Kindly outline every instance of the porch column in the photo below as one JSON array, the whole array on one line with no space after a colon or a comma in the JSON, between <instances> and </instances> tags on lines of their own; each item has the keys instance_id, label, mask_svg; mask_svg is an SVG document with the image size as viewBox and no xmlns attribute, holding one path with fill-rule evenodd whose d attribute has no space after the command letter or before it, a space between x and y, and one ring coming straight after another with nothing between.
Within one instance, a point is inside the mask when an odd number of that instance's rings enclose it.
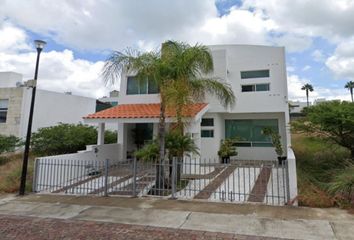
<instances>
[{"instance_id":1,"label":"porch column","mask_svg":"<svg viewBox=\"0 0 354 240\"><path fill-rule=\"evenodd\" d=\"M104 143L104 137L105 127L105 123L99 123L98 126L98 132L97 145L103 145Z\"/></svg>"}]
</instances>

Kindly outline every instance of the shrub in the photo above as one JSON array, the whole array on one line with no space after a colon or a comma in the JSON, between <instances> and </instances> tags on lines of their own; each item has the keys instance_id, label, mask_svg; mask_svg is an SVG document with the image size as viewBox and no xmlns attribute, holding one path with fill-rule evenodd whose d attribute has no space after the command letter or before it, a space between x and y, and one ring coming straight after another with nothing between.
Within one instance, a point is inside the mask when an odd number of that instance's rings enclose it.
<instances>
[{"instance_id":1,"label":"shrub","mask_svg":"<svg viewBox=\"0 0 354 240\"><path fill-rule=\"evenodd\" d=\"M354 165L351 165L351 166L347 168L334 177L334 179L330 184L328 189L330 193L335 194L335 195L338 200L343 200L348 202L353 201L354 201Z\"/></svg>"},{"instance_id":2,"label":"shrub","mask_svg":"<svg viewBox=\"0 0 354 240\"><path fill-rule=\"evenodd\" d=\"M62 123L56 126L48 127L39 129L36 133L33 133L31 142L32 146L32 150L39 155L51 155L73 153L86 148L86 145L91 145L96 144L97 140L97 131L95 127L81 124L64 124ZM105 136L105 143L115 143L118 135L114 132L106 131Z\"/></svg>"},{"instance_id":3,"label":"shrub","mask_svg":"<svg viewBox=\"0 0 354 240\"><path fill-rule=\"evenodd\" d=\"M4 152L11 152L15 150L15 148L20 146L23 144L20 139L15 136L11 135L9 136L1 135L0 133L0 154Z\"/></svg>"}]
</instances>

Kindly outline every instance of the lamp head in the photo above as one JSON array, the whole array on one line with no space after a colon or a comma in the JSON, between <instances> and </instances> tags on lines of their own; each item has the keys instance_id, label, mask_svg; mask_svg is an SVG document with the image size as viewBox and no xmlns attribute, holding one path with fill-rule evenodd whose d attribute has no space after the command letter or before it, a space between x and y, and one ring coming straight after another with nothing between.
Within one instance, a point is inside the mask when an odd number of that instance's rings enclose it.
<instances>
[{"instance_id":1,"label":"lamp head","mask_svg":"<svg viewBox=\"0 0 354 240\"><path fill-rule=\"evenodd\" d=\"M40 40L36 40L34 41L35 45L35 46L37 50L41 50L45 47L46 43L45 41Z\"/></svg>"}]
</instances>

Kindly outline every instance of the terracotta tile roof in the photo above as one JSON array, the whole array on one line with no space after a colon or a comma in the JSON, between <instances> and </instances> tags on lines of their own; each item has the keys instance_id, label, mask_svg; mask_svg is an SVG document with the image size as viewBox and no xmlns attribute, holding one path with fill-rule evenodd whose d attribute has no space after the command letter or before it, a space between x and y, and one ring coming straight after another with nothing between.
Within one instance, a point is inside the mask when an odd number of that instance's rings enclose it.
<instances>
[{"instance_id":1,"label":"terracotta tile roof","mask_svg":"<svg viewBox=\"0 0 354 240\"><path fill-rule=\"evenodd\" d=\"M109 119L132 118L158 118L160 113L160 104L158 103L156 104L124 104L118 105L114 107L88 115L89 116L83 117L86 119ZM207 106L207 103L197 103L191 105L183 110L183 115L186 117L194 117L198 113L205 107ZM168 108L166 111L166 117L175 117L175 109Z\"/></svg>"}]
</instances>

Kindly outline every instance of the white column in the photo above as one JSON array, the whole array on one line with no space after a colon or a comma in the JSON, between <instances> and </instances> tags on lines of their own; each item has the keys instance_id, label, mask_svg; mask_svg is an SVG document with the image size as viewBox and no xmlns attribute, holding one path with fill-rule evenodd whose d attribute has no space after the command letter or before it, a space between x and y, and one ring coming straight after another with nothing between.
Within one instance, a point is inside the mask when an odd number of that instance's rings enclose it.
<instances>
[{"instance_id":1,"label":"white column","mask_svg":"<svg viewBox=\"0 0 354 240\"><path fill-rule=\"evenodd\" d=\"M104 137L105 127L105 123L99 123L98 126L98 132L97 145L103 145L104 143Z\"/></svg>"},{"instance_id":2,"label":"white column","mask_svg":"<svg viewBox=\"0 0 354 240\"><path fill-rule=\"evenodd\" d=\"M288 175L290 198L291 203L296 206L298 205L298 201L297 198L298 194L297 181L296 159L293 151L289 146L287 155L288 165Z\"/></svg>"},{"instance_id":3,"label":"white column","mask_svg":"<svg viewBox=\"0 0 354 240\"><path fill-rule=\"evenodd\" d=\"M125 131L126 133L126 128L124 123L118 123L118 137L119 151L119 160L123 160L126 159L126 136Z\"/></svg>"}]
</instances>

